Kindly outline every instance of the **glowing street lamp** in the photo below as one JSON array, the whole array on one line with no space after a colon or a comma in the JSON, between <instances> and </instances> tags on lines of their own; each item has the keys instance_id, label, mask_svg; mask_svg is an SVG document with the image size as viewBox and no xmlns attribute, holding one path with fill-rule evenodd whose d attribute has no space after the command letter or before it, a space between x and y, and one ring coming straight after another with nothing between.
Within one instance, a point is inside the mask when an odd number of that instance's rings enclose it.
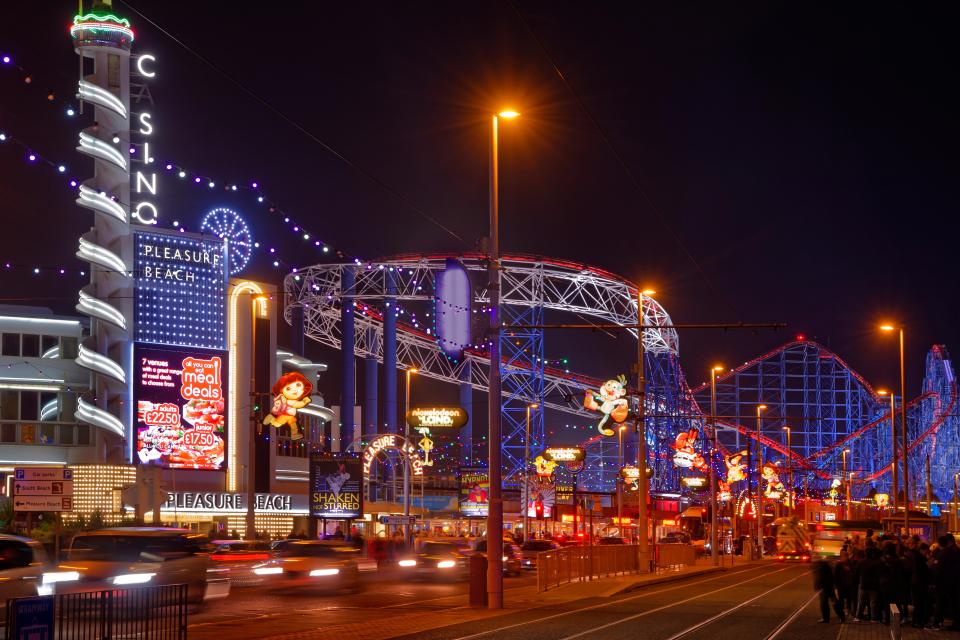
<instances>
[{"instance_id":1,"label":"glowing street lamp","mask_svg":"<svg viewBox=\"0 0 960 640\"><path fill-rule=\"evenodd\" d=\"M638 436L637 467L641 472L638 477L637 489L638 509L638 553L639 569L641 573L650 572L649 551L647 501L648 479L644 471L647 467L646 436L645 413L646 403L645 352L644 337L645 333L644 318L644 297L655 295L655 291L649 288L638 291L638 344L637 361L638 383L638 414L636 424Z\"/></svg>"},{"instance_id":2,"label":"glowing street lamp","mask_svg":"<svg viewBox=\"0 0 960 640\"><path fill-rule=\"evenodd\" d=\"M714 566L719 566L719 555L717 546L718 508L717 498L716 475L713 465L716 448L716 377L718 373L723 371L724 367L716 364L711 370L711 446L708 465L708 471L710 475L711 505L711 558Z\"/></svg>"},{"instance_id":3,"label":"glowing street lamp","mask_svg":"<svg viewBox=\"0 0 960 640\"><path fill-rule=\"evenodd\" d=\"M503 609L503 595L502 554L493 551L502 549L503 541L502 473L501 464L501 375L500 324L499 316L500 296L499 199L498 130L500 117L509 120L517 118L520 113L513 110L505 110L491 116L489 225L488 285L489 304L490 356L491 363L488 380L488 446L489 504L487 523L487 548L491 551L488 555L487 578L488 605L489 609Z\"/></svg>"},{"instance_id":4,"label":"glowing street lamp","mask_svg":"<svg viewBox=\"0 0 960 640\"><path fill-rule=\"evenodd\" d=\"M756 437L757 445L757 455L758 459L757 468L757 502L758 506L757 519L758 526L757 541L760 556L762 557L764 549L763 543L764 513L763 492L761 484L762 480L762 472L763 460L761 438L761 425L762 423L761 412L767 410L767 405L761 404L756 407L757 427Z\"/></svg>"},{"instance_id":5,"label":"glowing street lamp","mask_svg":"<svg viewBox=\"0 0 960 640\"><path fill-rule=\"evenodd\" d=\"M524 461L524 488L522 492L523 498L523 532L524 540L530 540L528 515L529 509L529 450L530 428L530 418L531 410L539 408L539 404L535 403L527 404L526 411L526 417Z\"/></svg>"},{"instance_id":6,"label":"glowing street lamp","mask_svg":"<svg viewBox=\"0 0 960 640\"><path fill-rule=\"evenodd\" d=\"M904 532L909 534L909 479L908 456L907 429L905 379L904 348L904 332L903 327L896 327L891 324L884 324L879 327L883 332L891 332L898 331L899 337L900 378L901 394L901 437L904 503Z\"/></svg>"},{"instance_id":7,"label":"glowing street lamp","mask_svg":"<svg viewBox=\"0 0 960 640\"><path fill-rule=\"evenodd\" d=\"M792 459L791 436L791 428L785 425L780 429L786 431L787 437L787 448L788 470L788 496L793 495L789 501L789 512L792 516L794 512L793 498L795 496L793 480Z\"/></svg>"},{"instance_id":8,"label":"glowing street lamp","mask_svg":"<svg viewBox=\"0 0 960 640\"><path fill-rule=\"evenodd\" d=\"M891 497L893 512L896 515L898 499L897 497L898 491L897 454L897 447L895 423L895 397L893 393L889 391L880 389L876 393L881 396L889 396L890 401L891 431L890 429L891 443L891 474L892 484Z\"/></svg>"}]
</instances>

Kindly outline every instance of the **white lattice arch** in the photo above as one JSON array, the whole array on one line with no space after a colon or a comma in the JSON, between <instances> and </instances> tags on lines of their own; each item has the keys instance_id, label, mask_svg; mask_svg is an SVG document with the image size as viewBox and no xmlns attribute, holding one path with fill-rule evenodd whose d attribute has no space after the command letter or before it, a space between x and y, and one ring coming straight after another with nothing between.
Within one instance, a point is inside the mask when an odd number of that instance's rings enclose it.
<instances>
[{"instance_id":1,"label":"white lattice arch","mask_svg":"<svg viewBox=\"0 0 960 640\"><path fill-rule=\"evenodd\" d=\"M433 302L434 275L445 267L446 255L402 255L366 263L315 265L287 275L284 284L288 302L286 313L289 322L291 305L303 306L306 336L338 350L341 345L340 310L342 273L346 268L355 270L354 301L371 309L366 314L356 313L355 349L357 357L374 356L382 362L382 317L379 312L387 296L402 301ZM602 323L635 325L637 316L637 286L615 275L590 266L541 257L515 255L502 258L501 302L505 305L534 306L570 313ZM418 368L420 375L456 384L461 382L463 363L455 364L446 359L437 347L434 337L400 321L397 333L397 361ZM577 401L571 403L555 400L559 398L579 398L585 389L597 386L601 381L591 377L546 368L544 393L545 407L578 415L591 416ZM677 355L679 350L677 332L670 327L644 330L645 349L651 353ZM467 352L465 359L472 362L470 380L473 387L486 392L488 383L489 358L479 352ZM664 308L652 298L644 297L644 326L669 327L672 321ZM486 262L482 254L457 256L469 271L476 272L474 282L485 282ZM384 270L393 270L396 292L386 295ZM487 303L487 292L480 288L475 298L477 304ZM629 333L636 337L636 329L629 329Z\"/></svg>"}]
</instances>

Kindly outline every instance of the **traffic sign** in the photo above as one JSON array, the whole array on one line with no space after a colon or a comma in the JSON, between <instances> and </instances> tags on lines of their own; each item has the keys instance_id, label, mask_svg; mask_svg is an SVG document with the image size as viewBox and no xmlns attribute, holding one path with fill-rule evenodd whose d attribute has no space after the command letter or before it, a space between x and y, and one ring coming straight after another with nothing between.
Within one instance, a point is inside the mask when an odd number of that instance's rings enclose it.
<instances>
[{"instance_id":1,"label":"traffic sign","mask_svg":"<svg viewBox=\"0 0 960 640\"><path fill-rule=\"evenodd\" d=\"M14 511L32 511L36 512L49 511L72 511L72 496L15 496L13 500Z\"/></svg>"},{"instance_id":2,"label":"traffic sign","mask_svg":"<svg viewBox=\"0 0 960 640\"><path fill-rule=\"evenodd\" d=\"M416 516L410 515L412 516L380 516L379 520L381 524L390 525L413 525L416 521Z\"/></svg>"},{"instance_id":3,"label":"traffic sign","mask_svg":"<svg viewBox=\"0 0 960 640\"><path fill-rule=\"evenodd\" d=\"M72 470L64 467L16 467L14 470L14 480L41 481L55 481L72 480Z\"/></svg>"},{"instance_id":4,"label":"traffic sign","mask_svg":"<svg viewBox=\"0 0 960 640\"><path fill-rule=\"evenodd\" d=\"M72 481L51 481L47 480L41 481L37 481L15 480L13 484L14 490L14 494L20 496L72 496L73 492Z\"/></svg>"}]
</instances>

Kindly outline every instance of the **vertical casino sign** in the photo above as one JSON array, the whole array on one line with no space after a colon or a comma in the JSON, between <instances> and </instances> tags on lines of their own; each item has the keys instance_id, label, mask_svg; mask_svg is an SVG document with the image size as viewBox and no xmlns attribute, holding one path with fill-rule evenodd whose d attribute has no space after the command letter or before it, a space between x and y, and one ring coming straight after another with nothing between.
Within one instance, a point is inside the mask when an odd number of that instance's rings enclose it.
<instances>
[{"instance_id":1,"label":"vertical casino sign","mask_svg":"<svg viewBox=\"0 0 960 640\"><path fill-rule=\"evenodd\" d=\"M228 375L226 341L226 303L228 268L224 241L213 237L151 231L136 231L134 239L136 284L135 307L136 327L134 351L134 393L136 429L134 462L177 468L223 470L225 466Z\"/></svg>"}]
</instances>

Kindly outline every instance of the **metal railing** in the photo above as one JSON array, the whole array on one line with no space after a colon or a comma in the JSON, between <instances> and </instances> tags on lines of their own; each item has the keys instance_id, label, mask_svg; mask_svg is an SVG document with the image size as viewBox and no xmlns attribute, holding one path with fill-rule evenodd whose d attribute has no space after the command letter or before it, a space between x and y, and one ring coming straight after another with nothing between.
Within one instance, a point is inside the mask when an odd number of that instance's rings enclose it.
<instances>
[{"instance_id":1,"label":"metal railing","mask_svg":"<svg viewBox=\"0 0 960 640\"><path fill-rule=\"evenodd\" d=\"M125 638L136 638L142 640L187 640L187 584L177 584L54 595L54 626L52 640L109 640ZM5 638L14 638L14 612L17 599L10 599L6 604Z\"/></svg>"},{"instance_id":2,"label":"metal railing","mask_svg":"<svg viewBox=\"0 0 960 640\"><path fill-rule=\"evenodd\" d=\"M602 545L600 546L574 546L538 553L537 558L537 575L538 593L570 582L592 580L615 575L639 572L639 562L638 545Z\"/></svg>"}]
</instances>

